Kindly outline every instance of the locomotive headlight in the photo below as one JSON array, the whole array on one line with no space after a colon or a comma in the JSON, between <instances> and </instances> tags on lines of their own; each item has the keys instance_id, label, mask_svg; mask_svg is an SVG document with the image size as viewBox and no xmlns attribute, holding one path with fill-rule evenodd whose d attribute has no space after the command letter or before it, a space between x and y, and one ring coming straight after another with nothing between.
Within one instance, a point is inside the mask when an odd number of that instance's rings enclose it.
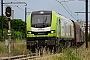
<instances>
[{"instance_id":1,"label":"locomotive headlight","mask_svg":"<svg viewBox=\"0 0 90 60\"><path fill-rule=\"evenodd\" d=\"M29 34L31 34L30 30L28 33Z\"/></svg>"},{"instance_id":2,"label":"locomotive headlight","mask_svg":"<svg viewBox=\"0 0 90 60\"><path fill-rule=\"evenodd\" d=\"M51 33L54 33L54 31L51 31Z\"/></svg>"},{"instance_id":3,"label":"locomotive headlight","mask_svg":"<svg viewBox=\"0 0 90 60\"><path fill-rule=\"evenodd\" d=\"M55 30L51 30L51 33L55 33Z\"/></svg>"}]
</instances>

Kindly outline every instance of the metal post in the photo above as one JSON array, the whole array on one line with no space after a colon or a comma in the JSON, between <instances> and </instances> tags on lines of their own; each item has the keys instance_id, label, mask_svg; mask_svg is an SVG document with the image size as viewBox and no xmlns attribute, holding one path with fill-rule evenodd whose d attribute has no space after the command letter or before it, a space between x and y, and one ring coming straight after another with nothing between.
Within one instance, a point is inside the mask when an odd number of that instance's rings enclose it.
<instances>
[{"instance_id":1,"label":"metal post","mask_svg":"<svg viewBox=\"0 0 90 60\"><path fill-rule=\"evenodd\" d=\"M86 23L85 34L86 44L86 48L88 48L88 14L89 12L90 13L89 11L88 13L88 4L88 0L86 0L86 12L75 12L78 13L86 13Z\"/></svg>"},{"instance_id":2,"label":"metal post","mask_svg":"<svg viewBox=\"0 0 90 60\"><path fill-rule=\"evenodd\" d=\"M2 17L1 15L2 25L2 40L4 38L3 33L3 0L1 0L1 13Z\"/></svg>"},{"instance_id":3,"label":"metal post","mask_svg":"<svg viewBox=\"0 0 90 60\"><path fill-rule=\"evenodd\" d=\"M11 13L12 21L14 18L14 10L12 10Z\"/></svg>"},{"instance_id":4,"label":"metal post","mask_svg":"<svg viewBox=\"0 0 90 60\"><path fill-rule=\"evenodd\" d=\"M9 45L8 43L9 47L8 45L9 52L9 56L11 52L11 47L10 49L11 45L11 22L10 24L11 20L9 16L8 21L8 39Z\"/></svg>"},{"instance_id":5,"label":"metal post","mask_svg":"<svg viewBox=\"0 0 90 60\"><path fill-rule=\"evenodd\" d=\"M88 48L88 0L86 0L86 33L85 31L86 37L86 48Z\"/></svg>"},{"instance_id":6,"label":"metal post","mask_svg":"<svg viewBox=\"0 0 90 60\"><path fill-rule=\"evenodd\" d=\"M26 37L26 23L27 11L27 7L25 7L25 39Z\"/></svg>"}]
</instances>

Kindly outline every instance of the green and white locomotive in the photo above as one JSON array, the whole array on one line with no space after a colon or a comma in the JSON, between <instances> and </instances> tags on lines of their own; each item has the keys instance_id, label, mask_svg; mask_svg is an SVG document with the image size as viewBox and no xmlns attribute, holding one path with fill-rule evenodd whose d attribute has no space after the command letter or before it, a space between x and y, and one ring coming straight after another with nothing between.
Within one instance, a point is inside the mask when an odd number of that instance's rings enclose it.
<instances>
[{"instance_id":1,"label":"green and white locomotive","mask_svg":"<svg viewBox=\"0 0 90 60\"><path fill-rule=\"evenodd\" d=\"M66 44L62 42L67 42L67 41L71 43L69 44L73 44L70 42L74 42L74 25L72 21L57 13L53 11L41 10L42 11L37 11L31 12L29 16L28 15L26 30L27 30L26 34L27 32L27 49L28 49L32 48L30 49L35 50L36 47L45 46L52 47L53 46L56 50L61 42L62 43L65 45Z\"/></svg>"}]
</instances>

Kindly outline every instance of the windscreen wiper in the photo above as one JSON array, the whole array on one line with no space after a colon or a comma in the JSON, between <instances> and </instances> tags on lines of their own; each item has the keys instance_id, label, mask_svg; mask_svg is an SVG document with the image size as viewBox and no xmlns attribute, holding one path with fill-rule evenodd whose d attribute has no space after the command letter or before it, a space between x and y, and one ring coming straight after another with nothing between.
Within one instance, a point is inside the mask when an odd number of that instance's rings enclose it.
<instances>
[{"instance_id":1,"label":"windscreen wiper","mask_svg":"<svg viewBox=\"0 0 90 60\"><path fill-rule=\"evenodd\" d=\"M45 24L47 20L47 16L46 15L44 22L43 20L43 24Z\"/></svg>"}]
</instances>

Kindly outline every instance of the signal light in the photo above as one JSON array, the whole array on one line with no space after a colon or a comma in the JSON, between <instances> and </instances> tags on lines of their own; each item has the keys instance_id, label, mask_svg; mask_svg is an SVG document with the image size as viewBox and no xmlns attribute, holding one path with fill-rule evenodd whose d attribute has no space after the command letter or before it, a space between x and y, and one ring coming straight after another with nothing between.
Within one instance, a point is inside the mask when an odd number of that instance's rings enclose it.
<instances>
[{"instance_id":1,"label":"signal light","mask_svg":"<svg viewBox=\"0 0 90 60\"><path fill-rule=\"evenodd\" d=\"M9 7L6 7L6 12L5 13L7 17L10 17L11 15L11 7L7 6Z\"/></svg>"}]
</instances>

